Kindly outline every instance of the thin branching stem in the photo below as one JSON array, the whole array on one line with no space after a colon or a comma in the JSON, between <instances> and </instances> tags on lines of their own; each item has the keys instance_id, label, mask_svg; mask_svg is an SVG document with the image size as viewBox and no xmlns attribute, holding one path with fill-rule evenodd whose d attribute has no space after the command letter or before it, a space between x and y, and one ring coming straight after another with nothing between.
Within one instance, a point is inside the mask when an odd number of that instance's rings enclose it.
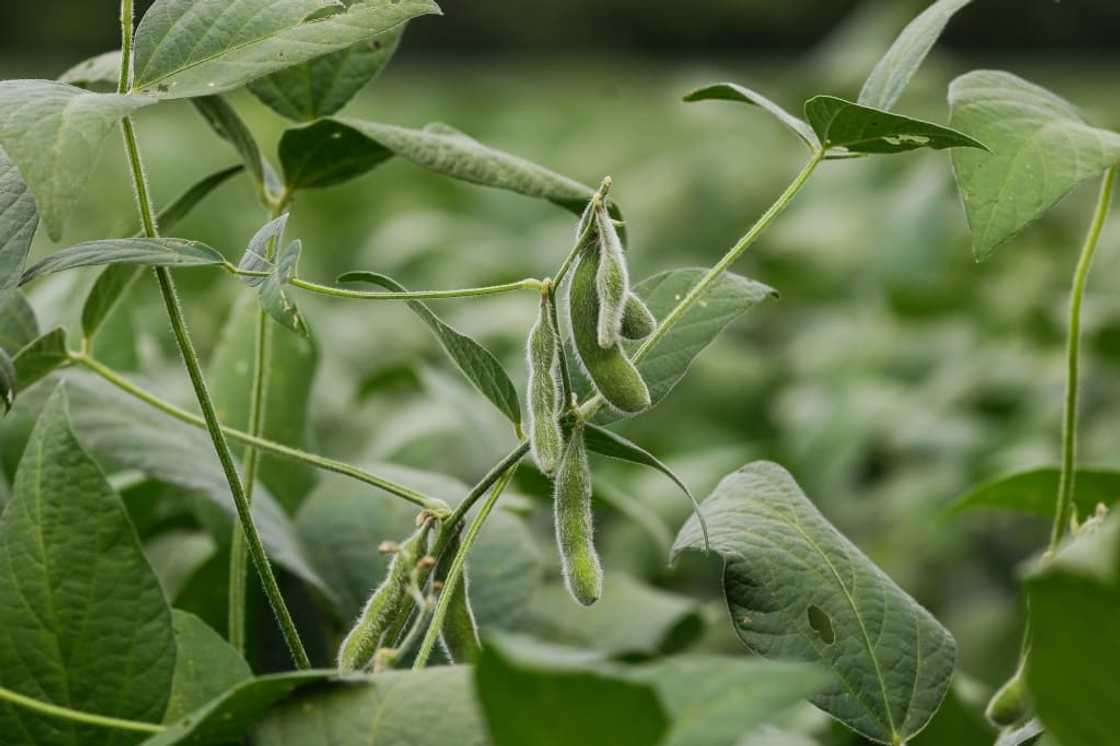
<instances>
[{"instance_id":1,"label":"thin branching stem","mask_svg":"<svg viewBox=\"0 0 1120 746\"><path fill-rule=\"evenodd\" d=\"M115 718L76 710L41 701L4 688L0 686L0 699L16 706L24 708L52 718L108 729L151 734L160 733L166 729L164 725Z\"/></svg>"},{"instance_id":2,"label":"thin branching stem","mask_svg":"<svg viewBox=\"0 0 1120 746\"><path fill-rule=\"evenodd\" d=\"M543 281L531 278L498 285L459 289L394 292L386 291L359 291L333 287L294 278L289 282L293 286L314 293L339 298L366 300L381 300L394 301L447 299L489 296L527 290L531 290L540 293Z\"/></svg>"}]
</instances>

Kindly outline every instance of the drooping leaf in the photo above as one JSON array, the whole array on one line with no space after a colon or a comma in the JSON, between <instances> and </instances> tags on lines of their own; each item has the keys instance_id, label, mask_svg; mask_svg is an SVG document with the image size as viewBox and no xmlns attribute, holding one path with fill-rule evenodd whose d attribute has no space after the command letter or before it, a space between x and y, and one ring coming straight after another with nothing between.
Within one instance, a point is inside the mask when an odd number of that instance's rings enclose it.
<instances>
[{"instance_id":1,"label":"drooping leaf","mask_svg":"<svg viewBox=\"0 0 1120 746\"><path fill-rule=\"evenodd\" d=\"M68 420L66 394L62 388L52 395L36 426L17 473L14 495L0 519L0 685L35 699L76 710L138 721L159 722L166 706L175 664L175 648L170 611L121 503L98 466L75 439ZM92 746L138 742L139 737L45 717L5 703L0 705L0 729L6 743Z\"/></svg>"},{"instance_id":2,"label":"drooping leaf","mask_svg":"<svg viewBox=\"0 0 1120 746\"><path fill-rule=\"evenodd\" d=\"M820 146L818 137L808 123L790 113L768 98L749 88L733 83L719 83L696 90L683 98L687 102L718 100L740 102L760 107L772 115L797 136L813 151Z\"/></svg>"},{"instance_id":3,"label":"drooping leaf","mask_svg":"<svg viewBox=\"0 0 1120 746\"><path fill-rule=\"evenodd\" d=\"M366 40L361 41L348 48L278 72L250 83L249 90L276 113L293 120L307 122L331 115L343 108L358 92L379 75L395 54L405 30L405 23L397 27ZM341 0L349 7L357 0Z\"/></svg>"},{"instance_id":4,"label":"drooping leaf","mask_svg":"<svg viewBox=\"0 0 1120 746\"><path fill-rule=\"evenodd\" d=\"M823 518L787 472L776 464L758 461L725 478L701 507L709 522L712 548L724 559L724 591L736 633L746 647L760 655L818 663L835 674L829 688L811 701L856 731L878 743L904 743L921 730L937 710L947 690L956 660L956 644L949 632ZM691 518L678 535L673 554L703 547L697 519Z\"/></svg>"},{"instance_id":5,"label":"drooping leaf","mask_svg":"<svg viewBox=\"0 0 1120 746\"><path fill-rule=\"evenodd\" d=\"M113 50L85 60L70 68L59 77L59 82L65 83L84 89L115 88L119 85L121 62L121 50Z\"/></svg>"},{"instance_id":6,"label":"drooping leaf","mask_svg":"<svg viewBox=\"0 0 1120 746\"><path fill-rule=\"evenodd\" d=\"M408 305L431 329L460 372L519 429L521 424L521 409L517 391L504 368L492 353L469 336L463 334L444 322L425 303L418 301L408 301ZM351 272L339 277L340 282L359 282L377 285L394 292L407 292L404 287L388 276L371 272Z\"/></svg>"},{"instance_id":7,"label":"drooping leaf","mask_svg":"<svg viewBox=\"0 0 1120 746\"><path fill-rule=\"evenodd\" d=\"M858 99L858 104L886 111L892 109L954 15L973 0L937 0L907 25L885 55L877 64L864 84Z\"/></svg>"},{"instance_id":8,"label":"drooping leaf","mask_svg":"<svg viewBox=\"0 0 1120 746\"><path fill-rule=\"evenodd\" d=\"M164 714L164 722L172 723L202 707L228 690L252 678L252 672L240 654L216 632L195 615L175 609L172 613L176 647L175 667L167 709Z\"/></svg>"},{"instance_id":9,"label":"drooping leaf","mask_svg":"<svg viewBox=\"0 0 1120 746\"><path fill-rule=\"evenodd\" d=\"M252 742L277 746L360 746L366 744L381 746L491 746L471 685L471 670L464 667L441 666L417 671L389 671L375 676L349 679L297 694L272 711L251 730Z\"/></svg>"},{"instance_id":10,"label":"drooping leaf","mask_svg":"<svg viewBox=\"0 0 1120 746\"><path fill-rule=\"evenodd\" d=\"M239 683L205 705L172 724L166 730L143 741L143 746L197 746L225 744L242 738L252 723L271 707L302 688L326 681L338 672L333 671L301 671L260 677Z\"/></svg>"},{"instance_id":11,"label":"drooping leaf","mask_svg":"<svg viewBox=\"0 0 1120 746\"><path fill-rule=\"evenodd\" d=\"M858 104L836 97L823 95L810 98L805 105L805 117L826 148L845 148L852 153L893 154L927 147L937 150L948 148L974 148L983 150L985 146L967 135L946 127Z\"/></svg>"},{"instance_id":12,"label":"drooping leaf","mask_svg":"<svg viewBox=\"0 0 1120 746\"><path fill-rule=\"evenodd\" d=\"M0 82L0 146L16 166L31 191L52 240L60 240L67 214L85 192L105 139L123 117L156 101L149 97L93 93L59 82L44 80L11 80Z\"/></svg>"},{"instance_id":13,"label":"drooping leaf","mask_svg":"<svg viewBox=\"0 0 1120 746\"><path fill-rule=\"evenodd\" d=\"M4 151L0 149L0 293L16 288L38 224L38 213L34 199L15 165L9 160Z\"/></svg>"},{"instance_id":14,"label":"drooping leaf","mask_svg":"<svg viewBox=\"0 0 1120 746\"><path fill-rule=\"evenodd\" d=\"M57 251L27 269L22 278L22 284L28 283L40 276L83 267L124 264L154 267L185 267L216 266L225 264L225 259L218 251L201 242L175 238L128 238L89 241Z\"/></svg>"},{"instance_id":15,"label":"drooping leaf","mask_svg":"<svg viewBox=\"0 0 1120 746\"><path fill-rule=\"evenodd\" d=\"M24 347L40 336L37 318L33 309L22 292L15 290L0 290L0 348L5 349L13 356Z\"/></svg>"},{"instance_id":16,"label":"drooping leaf","mask_svg":"<svg viewBox=\"0 0 1120 746\"><path fill-rule=\"evenodd\" d=\"M158 0L145 15L136 32L134 90L165 98L184 98L211 95L229 91L270 74L345 49L390 30L415 17L441 12L432 0L364 0L346 9L334 0Z\"/></svg>"},{"instance_id":17,"label":"drooping leaf","mask_svg":"<svg viewBox=\"0 0 1120 746\"><path fill-rule=\"evenodd\" d=\"M269 164L264 160L259 146L245 122L223 97L215 95L192 98L192 103L203 118L219 137L225 140L236 150L249 174L253 177L258 189L275 185L278 181Z\"/></svg>"},{"instance_id":18,"label":"drooping leaf","mask_svg":"<svg viewBox=\"0 0 1120 746\"><path fill-rule=\"evenodd\" d=\"M974 256L980 261L1040 217L1074 187L1120 162L1120 134L1088 125L1072 104L1040 87L1004 71L973 71L954 80L949 91L952 126L982 140L992 152L954 151L953 157L954 170L972 232Z\"/></svg>"},{"instance_id":19,"label":"drooping leaf","mask_svg":"<svg viewBox=\"0 0 1120 746\"><path fill-rule=\"evenodd\" d=\"M66 344L66 333L64 328L58 326L34 340L19 351L12 359L16 377L16 393L22 392L60 368L70 364L69 355Z\"/></svg>"},{"instance_id":20,"label":"drooping leaf","mask_svg":"<svg viewBox=\"0 0 1120 746\"><path fill-rule=\"evenodd\" d=\"M5 415L9 412L14 404L16 388L16 371L13 362L6 350L0 347L0 404L3 404Z\"/></svg>"},{"instance_id":21,"label":"drooping leaf","mask_svg":"<svg viewBox=\"0 0 1120 746\"><path fill-rule=\"evenodd\" d=\"M1111 742L1120 730L1120 683L1115 674L1120 664L1120 639L1109 633L1120 613L1120 516L1112 515L1094 531L1066 542L1051 562L1044 561L1027 573L1026 586L1029 595L1032 641L1028 683L1040 720L1062 746L1092 746Z\"/></svg>"},{"instance_id":22,"label":"drooping leaf","mask_svg":"<svg viewBox=\"0 0 1120 746\"><path fill-rule=\"evenodd\" d=\"M955 513L981 508L1010 510L1043 516L1052 516L1056 510L1060 468L1037 468L1000 477L980 485L955 500L950 509ZM1097 505L1102 504L1110 507L1120 500L1120 471L1101 469L1079 469L1076 474L1075 504L1080 517L1092 515Z\"/></svg>"}]
</instances>

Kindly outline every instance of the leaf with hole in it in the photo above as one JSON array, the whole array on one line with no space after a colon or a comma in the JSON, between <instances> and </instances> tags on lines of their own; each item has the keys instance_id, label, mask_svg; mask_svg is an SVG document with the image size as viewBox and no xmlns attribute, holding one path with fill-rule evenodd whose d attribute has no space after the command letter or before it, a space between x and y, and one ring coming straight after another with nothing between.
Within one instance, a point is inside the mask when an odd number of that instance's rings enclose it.
<instances>
[{"instance_id":1,"label":"leaf with hole in it","mask_svg":"<svg viewBox=\"0 0 1120 746\"><path fill-rule=\"evenodd\" d=\"M11 358L15 372L16 384L15 389L18 394L25 390L60 368L70 364L69 355L66 344L66 330L61 327L57 327L32 341Z\"/></svg>"},{"instance_id":2,"label":"leaf with hole in it","mask_svg":"<svg viewBox=\"0 0 1120 746\"><path fill-rule=\"evenodd\" d=\"M973 0L937 0L908 24L884 56L877 64L864 84L858 99L858 104L886 111L892 109L954 15Z\"/></svg>"},{"instance_id":3,"label":"leaf with hole in it","mask_svg":"<svg viewBox=\"0 0 1120 746\"><path fill-rule=\"evenodd\" d=\"M38 213L34 199L16 166L9 160L4 151L0 149L0 293L17 288L38 223Z\"/></svg>"},{"instance_id":4,"label":"leaf with hole in it","mask_svg":"<svg viewBox=\"0 0 1120 746\"><path fill-rule=\"evenodd\" d=\"M812 150L818 148L820 144L816 134L806 122L790 113L768 98L751 89L732 83L720 83L701 88L687 95L683 100L690 102L718 100L740 102L760 107L769 113L796 135Z\"/></svg>"},{"instance_id":5,"label":"leaf with hole in it","mask_svg":"<svg viewBox=\"0 0 1120 746\"><path fill-rule=\"evenodd\" d=\"M218 251L201 242L175 238L128 238L99 240L82 243L57 251L27 269L21 281L23 285L41 276L83 267L110 265L134 265L146 267L192 267L225 265L225 259Z\"/></svg>"},{"instance_id":6,"label":"leaf with hole in it","mask_svg":"<svg viewBox=\"0 0 1120 746\"><path fill-rule=\"evenodd\" d=\"M1037 564L1026 574L1025 583L1029 598L1031 634L1031 654L1027 680L1040 721L1062 746L1094 746L1113 742L1120 726L1120 682L1115 674L1120 666L1120 638L1111 633L1120 614L1120 515L1111 515L1102 523L1063 544L1054 558Z\"/></svg>"},{"instance_id":7,"label":"leaf with hole in it","mask_svg":"<svg viewBox=\"0 0 1120 746\"><path fill-rule=\"evenodd\" d=\"M41 701L85 712L144 722L159 722L166 706L176 661L171 615L156 577L146 560L120 498L113 492L101 470L76 440L68 420L66 391L60 388L52 395L41 414L19 466L13 498L0 518L0 685ZM135 743L139 737L45 717L30 710L0 703L0 729L6 743L87 746Z\"/></svg>"},{"instance_id":8,"label":"leaf with hole in it","mask_svg":"<svg viewBox=\"0 0 1120 746\"><path fill-rule=\"evenodd\" d=\"M828 689L811 701L864 736L881 743L902 744L921 730L935 714L948 688L956 660L956 643L947 630L820 515L788 472L774 463L756 462L726 477L701 507L709 523L712 549L724 559L724 591L735 631L746 647L763 656L819 663L835 675ZM690 518L678 535L673 554L704 547L697 519Z\"/></svg>"},{"instance_id":9,"label":"leaf with hole in it","mask_svg":"<svg viewBox=\"0 0 1120 746\"><path fill-rule=\"evenodd\" d=\"M952 148L974 148L983 150L985 146L967 135L944 126L861 105L837 97L824 95L811 98L805 104L805 117L826 148L844 148L853 153L882 154L895 154L923 148L941 149Z\"/></svg>"},{"instance_id":10,"label":"leaf with hole in it","mask_svg":"<svg viewBox=\"0 0 1120 746\"><path fill-rule=\"evenodd\" d=\"M64 83L88 90L107 89L116 89L120 80L121 56L121 50L113 50L85 60L68 69L58 78L59 82Z\"/></svg>"},{"instance_id":11,"label":"leaf with hole in it","mask_svg":"<svg viewBox=\"0 0 1120 746\"><path fill-rule=\"evenodd\" d=\"M1004 71L973 71L954 80L949 89L950 124L984 141L991 153L957 151L953 153L954 170L973 237L973 253L980 262L1042 215L1074 187L1120 163L1120 134L1088 125L1072 104L1040 87Z\"/></svg>"},{"instance_id":12,"label":"leaf with hole in it","mask_svg":"<svg viewBox=\"0 0 1120 746\"><path fill-rule=\"evenodd\" d=\"M954 513L983 508L1010 510L1042 516L1053 516L1056 509L1060 472L1059 468L1037 468L1004 476L979 485L954 501L950 509ZM1079 515L1083 517L1093 514L1098 503L1110 507L1120 500L1120 471L1082 468L1077 470L1076 479L1075 503Z\"/></svg>"},{"instance_id":13,"label":"leaf with hole in it","mask_svg":"<svg viewBox=\"0 0 1120 746\"><path fill-rule=\"evenodd\" d=\"M448 355L462 374L519 429L521 424L521 409L517 391L504 368L492 353L469 336L463 334L444 322L425 303L418 301L408 301L408 305L432 330ZM359 282L377 285L394 292L408 292L404 287L388 276L371 272L351 272L340 276L339 282Z\"/></svg>"},{"instance_id":14,"label":"leaf with hole in it","mask_svg":"<svg viewBox=\"0 0 1120 746\"><path fill-rule=\"evenodd\" d=\"M249 90L259 99L277 113L292 120L308 122L334 114L341 109L363 88L379 75L395 54L404 32L406 24L401 25L342 50L278 72L250 83ZM358 0L342 0L349 7Z\"/></svg>"},{"instance_id":15,"label":"leaf with hole in it","mask_svg":"<svg viewBox=\"0 0 1120 746\"><path fill-rule=\"evenodd\" d=\"M0 146L18 169L31 191L52 241L61 238L66 217L84 193L97 162L103 142L123 117L156 102L148 97L93 93L66 84L45 80L11 80L0 82Z\"/></svg>"},{"instance_id":16,"label":"leaf with hole in it","mask_svg":"<svg viewBox=\"0 0 1120 746\"><path fill-rule=\"evenodd\" d=\"M175 667L168 704L162 721L171 723L202 707L228 690L252 678L252 671L238 652L215 631L195 615L174 608L172 616L176 647Z\"/></svg>"},{"instance_id":17,"label":"leaf with hole in it","mask_svg":"<svg viewBox=\"0 0 1120 746\"><path fill-rule=\"evenodd\" d=\"M273 73L367 41L418 16L441 12L432 0L364 0L347 8L334 0L157 0L143 17L136 31L134 90L165 98L186 98L224 93Z\"/></svg>"}]
</instances>

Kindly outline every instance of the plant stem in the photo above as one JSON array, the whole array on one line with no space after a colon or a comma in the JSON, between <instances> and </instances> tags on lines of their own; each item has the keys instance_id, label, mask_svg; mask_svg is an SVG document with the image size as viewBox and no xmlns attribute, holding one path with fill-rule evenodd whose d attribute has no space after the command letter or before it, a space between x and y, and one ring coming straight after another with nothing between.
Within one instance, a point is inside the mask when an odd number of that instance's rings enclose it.
<instances>
[{"instance_id":1,"label":"plant stem","mask_svg":"<svg viewBox=\"0 0 1120 746\"><path fill-rule=\"evenodd\" d=\"M458 553L454 557L440 593L430 624L414 662L413 669L421 669L425 666L438 638L457 585L462 576L467 556L481 529L491 513L501 495L512 479L517 469L516 461L500 477L493 487L488 498L481 506L478 513L467 528L463 536Z\"/></svg>"},{"instance_id":2,"label":"plant stem","mask_svg":"<svg viewBox=\"0 0 1120 746\"><path fill-rule=\"evenodd\" d=\"M229 438L251 448L293 461L304 463L319 469L343 475L378 488L412 503L437 515L449 515L450 509L441 501L346 463L330 459L259 437L254 437L242 431L222 425L222 432ZM186 424L202 429L206 428L205 420L162 399L129 381L98 361L86 355L78 353L71 355L71 361L89 370L124 392L162 412Z\"/></svg>"},{"instance_id":3,"label":"plant stem","mask_svg":"<svg viewBox=\"0 0 1120 746\"><path fill-rule=\"evenodd\" d=\"M348 290L314 283L295 278L288 284L315 293L340 298L371 300L408 300L443 299L488 296L526 290L541 291L542 281L530 278L511 283L473 288L446 290L394 292L376 292Z\"/></svg>"},{"instance_id":4,"label":"plant stem","mask_svg":"<svg viewBox=\"0 0 1120 746\"><path fill-rule=\"evenodd\" d=\"M165 726L143 722L126 720L79 711L45 702L23 695L0 686L0 700L37 712L46 716L103 728L150 734L159 733L165 730Z\"/></svg>"},{"instance_id":5,"label":"plant stem","mask_svg":"<svg viewBox=\"0 0 1120 746\"><path fill-rule=\"evenodd\" d=\"M134 5L133 0L121 0L120 9L120 23L122 39L121 50L122 54L118 86L118 94L126 94L131 87L133 40Z\"/></svg>"},{"instance_id":6,"label":"plant stem","mask_svg":"<svg viewBox=\"0 0 1120 746\"><path fill-rule=\"evenodd\" d=\"M224 436L204 377L199 359L190 336L171 272L166 268L156 268L155 272L172 328L211 438L229 484L239 518L243 525L251 554L265 592L296 666L302 669L310 668L310 662L285 603L251 515L250 508L229 445ZM122 119L122 130L142 225L146 236L153 239L159 235L154 216L155 212L148 188L133 123L130 117ZM121 0L122 50L132 42L132 0ZM121 94L126 93L131 69L125 65L131 60L131 52L122 53Z\"/></svg>"},{"instance_id":7,"label":"plant stem","mask_svg":"<svg viewBox=\"0 0 1120 746\"><path fill-rule=\"evenodd\" d=\"M483 495L507 472L520 462L529 451L530 447L528 441L522 441L487 473L478 484L476 484L441 527L439 539L437 543L437 552L442 550L444 537L450 537L452 533L466 514Z\"/></svg>"},{"instance_id":8,"label":"plant stem","mask_svg":"<svg viewBox=\"0 0 1120 746\"><path fill-rule=\"evenodd\" d=\"M1110 210L1116 174L1115 169L1109 169L1104 178L1094 216L1075 271L1070 301L1069 324L1067 343L1067 376L1063 423L1062 464L1055 517L1049 547L1051 553L1058 547L1072 515L1076 478L1077 433L1078 421L1080 331L1081 311L1085 289L1097 247Z\"/></svg>"}]
</instances>

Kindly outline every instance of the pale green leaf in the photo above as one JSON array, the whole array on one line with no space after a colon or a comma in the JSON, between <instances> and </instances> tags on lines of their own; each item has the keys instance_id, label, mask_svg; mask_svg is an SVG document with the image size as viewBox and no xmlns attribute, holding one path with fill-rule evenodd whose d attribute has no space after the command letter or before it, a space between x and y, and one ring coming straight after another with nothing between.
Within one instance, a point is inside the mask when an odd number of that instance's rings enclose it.
<instances>
[{"instance_id":1,"label":"pale green leaf","mask_svg":"<svg viewBox=\"0 0 1120 746\"><path fill-rule=\"evenodd\" d=\"M777 464L758 461L725 478L701 507L711 529L711 546L724 559L724 591L736 633L747 648L762 656L818 663L835 674L829 688L811 701L856 731L877 742L892 744L904 743L921 730L937 710L947 690L956 660L956 644L949 632L823 518L789 474ZM692 517L679 533L673 554L704 546L698 522Z\"/></svg>"},{"instance_id":2,"label":"pale green leaf","mask_svg":"<svg viewBox=\"0 0 1120 746\"><path fill-rule=\"evenodd\" d=\"M252 671L238 652L216 632L195 615L175 609L172 616L176 647L175 667L167 709L164 714L164 722L174 722L202 707L228 690L252 678Z\"/></svg>"},{"instance_id":3,"label":"pale green leaf","mask_svg":"<svg viewBox=\"0 0 1120 746\"><path fill-rule=\"evenodd\" d=\"M0 293L17 287L38 223L38 213L34 199L15 165L9 160L4 151L0 149Z\"/></svg>"},{"instance_id":4,"label":"pale green leaf","mask_svg":"<svg viewBox=\"0 0 1120 746\"><path fill-rule=\"evenodd\" d=\"M254 236L240 262L239 269L247 272L268 273L255 275L242 275L240 279L247 285L256 289L261 306L277 323L305 337L309 337L309 332L299 310L290 299L285 288L296 274L303 244L299 241L294 241L280 250L289 213L285 213L262 227Z\"/></svg>"},{"instance_id":5,"label":"pale green leaf","mask_svg":"<svg viewBox=\"0 0 1120 746\"><path fill-rule=\"evenodd\" d=\"M950 85L951 125L983 141L992 152L960 151L953 152L954 169L972 234L974 255L980 261L1040 217L1074 187L1120 163L1120 134L1088 125L1072 104L1040 87L1006 72L981 70L962 75Z\"/></svg>"},{"instance_id":6,"label":"pale green leaf","mask_svg":"<svg viewBox=\"0 0 1120 746\"><path fill-rule=\"evenodd\" d=\"M113 50L85 60L67 70L59 77L59 81L81 88L88 89L111 88L115 90L119 83L121 63L121 50Z\"/></svg>"},{"instance_id":7,"label":"pale green leaf","mask_svg":"<svg viewBox=\"0 0 1120 746\"><path fill-rule=\"evenodd\" d=\"M903 31L884 56L877 64L864 84L858 99L859 104L886 111L892 109L954 15L973 0L937 0L916 17Z\"/></svg>"},{"instance_id":8,"label":"pale green leaf","mask_svg":"<svg viewBox=\"0 0 1120 746\"><path fill-rule=\"evenodd\" d=\"M70 363L66 342L65 328L57 327L32 341L13 356L12 360L16 375L16 393L22 392L60 368Z\"/></svg>"},{"instance_id":9,"label":"pale green leaf","mask_svg":"<svg viewBox=\"0 0 1120 746\"><path fill-rule=\"evenodd\" d=\"M0 684L29 697L76 710L132 720L159 723L166 706L175 663L175 647L170 611L122 505L98 466L78 443L69 425L65 390L53 393L37 423L17 472L14 495L0 519ZM11 746L39 744L86 746L135 743L138 737L45 717L4 703L0 707L0 732Z\"/></svg>"},{"instance_id":10,"label":"pale green leaf","mask_svg":"<svg viewBox=\"0 0 1120 746\"><path fill-rule=\"evenodd\" d=\"M805 121L793 115L768 98L753 90L734 83L720 83L711 85L688 94L684 99L687 102L718 100L740 102L760 107L769 113L796 135L813 151L821 145L815 132Z\"/></svg>"},{"instance_id":11,"label":"pale green leaf","mask_svg":"<svg viewBox=\"0 0 1120 746\"><path fill-rule=\"evenodd\" d=\"M1059 468L1038 468L1003 476L979 485L955 500L950 509L955 513L981 508L1009 510L1043 516L1053 516L1056 509L1060 472ZM1120 471L1082 468L1076 471L1075 504L1080 517L1092 515L1099 503L1110 507L1120 500Z\"/></svg>"},{"instance_id":12,"label":"pale green leaf","mask_svg":"<svg viewBox=\"0 0 1120 746\"><path fill-rule=\"evenodd\" d=\"M21 283L26 284L38 277L77 268L108 265L133 265L153 267L185 267L216 266L225 264L225 259L218 251L201 242L175 238L129 238L91 241L79 244L57 251L27 269Z\"/></svg>"},{"instance_id":13,"label":"pale green leaf","mask_svg":"<svg viewBox=\"0 0 1120 746\"><path fill-rule=\"evenodd\" d=\"M40 336L37 318L33 309L22 292L17 290L0 290L0 348L5 349L13 356L21 349Z\"/></svg>"},{"instance_id":14,"label":"pale green leaf","mask_svg":"<svg viewBox=\"0 0 1120 746\"><path fill-rule=\"evenodd\" d=\"M216 94L234 89L267 75L345 49L390 30L417 16L441 12L432 0L365 0L346 8L333 0L158 0L145 15L137 29L134 89L164 98L184 98Z\"/></svg>"},{"instance_id":15,"label":"pale green leaf","mask_svg":"<svg viewBox=\"0 0 1120 746\"><path fill-rule=\"evenodd\" d=\"M940 125L857 104L837 97L821 95L812 98L805 103L805 117L826 148L844 148L853 153L884 154L900 153L922 148L942 149L949 148L971 148L984 149L984 145L965 134Z\"/></svg>"},{"instance_id":16,"label":"pale green leaf","mask_svg":"<svg viewBox=\"0 0 1120 746\"><path fill-rule=\"evenodd\" d=\"M1020 726L1005 729L996 741L994 746L1028 746L1038 743L1044 731L1042 723L1035 718Z\"/></svg>"},{"instance_id":17,"label":"pale green leaf","mask_svg":"<svg viewBox=\"0 0 1120 746\"><path fill-rule=\"evenodd\" d=\"M16 166L32 192L51 239L60 240L65 220L74 205L84 194L97 162L103 142L123 117L156 101L149 97L93 93L59 82L44 80L11 80L0 82L0 146Z\"/></svg>"}]
</instances>

